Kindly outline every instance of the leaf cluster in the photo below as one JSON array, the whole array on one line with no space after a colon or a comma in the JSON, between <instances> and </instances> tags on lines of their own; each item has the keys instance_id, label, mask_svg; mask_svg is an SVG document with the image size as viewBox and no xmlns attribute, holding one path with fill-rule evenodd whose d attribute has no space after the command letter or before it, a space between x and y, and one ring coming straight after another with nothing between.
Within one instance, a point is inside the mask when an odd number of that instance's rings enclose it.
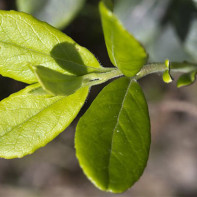
<instances>
[{"instance_id":1,"label":"leaf cluster","mask_svg":"<svg viewBox=\"0 0 197 197\"><path fill-rule=\"evenodd\" d=\"M171 72L176 69L182 69L182 65L171 64L168 60L163 64L148 67L148 55L143 47L123 26L114 13L110 1L100 1L99 8L107 51L114 68L103 68L92 53L58 30L44 22L38 20L28 14L14 11L0 11L0 74L28 84L26 88L8 97L0 102L0 156L7 159L21 157L32 153L39 148L44 146L69 126L85 103L91 86L99 84L113 78L122 77L112 81L101 91L85 114L80 119L77 126L75 140L76 155L85 174L101 190L117 193L123 192L133 185L142 174L147 163L151 141L150 132L150 123L147 103L142 90L137 80L142 77L153 72L162 71L164 81L168 83L172 81ZM178 79L178 87L188 85L194 81L197 70L195 65L190 64L189 70Z\"/></svg>"}]
</instances>

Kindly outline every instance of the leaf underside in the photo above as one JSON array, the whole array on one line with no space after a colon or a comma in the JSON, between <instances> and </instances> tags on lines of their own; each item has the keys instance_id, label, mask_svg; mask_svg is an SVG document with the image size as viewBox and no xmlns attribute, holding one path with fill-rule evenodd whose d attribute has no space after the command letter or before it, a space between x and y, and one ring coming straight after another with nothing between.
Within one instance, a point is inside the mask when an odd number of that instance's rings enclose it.
<instances>
[{"instance_id":1,"label":"leaf underside","mask_svg":"<svg viewBox=\"0 0 197 197\"><path fill-rule=\"evenodd\" d=\"M79 121L76 131L75 144L77 157L84 172L93 183L102 190L118 193L126 190L138 180L142 173L146 165L148 157L150 144L150 124L147 104L142 91L138 83L127 78L123 78L116 80L104 88L93 102L91 106Z\"/></svg>"},{"instance_id":2,"label":"leaf underside","mask_svg":"<svg viewBox=\"0 0 197 197\"><path fill-rule=\"evenodd\" d=\"M39 148L44 146L62 132L72 121L76 116L83 105L87 96L88 92L88 88L82 88L75 93L71 95L66 97L60 96L53 97L46 93L38 84L34 84L26 87L26 88L12 95L0 102L0 157L9 159L11 158L22 157L28 154L32 153Z\"/></svg>"},{"instance_id":3,"label":"leaf underside","mask_svg":"<svg viewBox=\"0 0 197 197\"><path fill-rule=\"evenodd\" d=\"M35 68L34 66L35 72L36 76L37 75L39 83L40 83L44 90L45 90L51 94L54 95L63 96L67 96L74 93L76 90L82 87L83 77L84 76L72 76L66 75L61 73L42 66L36 66Z\"/></svg>"}]
</instances>

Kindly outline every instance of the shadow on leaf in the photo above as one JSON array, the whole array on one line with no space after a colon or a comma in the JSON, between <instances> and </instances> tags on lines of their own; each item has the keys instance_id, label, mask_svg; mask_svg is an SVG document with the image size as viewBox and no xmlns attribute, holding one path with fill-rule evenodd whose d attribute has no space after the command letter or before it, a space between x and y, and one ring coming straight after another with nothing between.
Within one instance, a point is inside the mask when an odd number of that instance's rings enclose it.
<instances>
[{"instance_id":1,"label":"shadow on leaf","mask_svg":"<svg viewBox=\"0 0 197 197\"><path fill-rule=\"evenodd\" d=\"M58 44L52 49L51 54L51 55L60 67L72 74L80 76L81 75L87 74L87 67L85 66L80 54L79 53L76 44L72 44L67 42L63 42L63 43Z\"/></svg>"}]
</instances>

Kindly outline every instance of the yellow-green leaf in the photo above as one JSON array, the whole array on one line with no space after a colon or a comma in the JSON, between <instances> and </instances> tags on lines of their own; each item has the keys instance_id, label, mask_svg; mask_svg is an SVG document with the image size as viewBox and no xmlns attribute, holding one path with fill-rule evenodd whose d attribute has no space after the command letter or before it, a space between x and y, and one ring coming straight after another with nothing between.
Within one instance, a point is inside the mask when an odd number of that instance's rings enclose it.
<instances>
[{"instance_id":1,"label":"yellow-green leaf","mask_svg":"<svg viewBox=\"0 0 197 197\"><path fill-rule=\"evenodd\" d=\"M45 93L42 89L38 84L34 84L29 86L22 90L12 95L0 102L0 157L7 158L7 159L21 157L32 153L39 148L44 146L62 132L72 121L76 116L83 105L87 96L88 92L88 88L83 88L79 90L75 93L71 95L66 97L60 96L53 97Z\"/></svg>"},{"instance_id":2,"label":"yellow-green leaf","mask_svg":"<svg viewBox=\"0 0 197 197\"><path fill-rule=\"evenodd\" d=\"M163 81L166 83L171 83L173 80L169 72L169 70L167 70L164 72L162 78L163 76Z\"/></svg>"},{"instance_id":3,"label":"yellow-green leaf","mask_svg":"<svg viewBox=\"0 0 197 197\"><path fill-rule=\"evenodd\" d=\"M171 83L173 80L170 73L170 62L167 58L167 60L165 60L165 65L167 69L168 70L165 70L162 77L163 77L163 81L166 83Z\"/></svg>"},{"instance_id":4,"label":"yellow-green leaf","mask_svg":"<svg viewBox=\"0 0 197 197\"><path fill-rule=\"evenodd\" d=\"M63 73L77 75L81 75L96 71L96 68L101 68L98 62L94 56L85 48L80 46L69 37L46 23L38 20L31 16L31 15L14 11L2 11L1 9L0 14L0 74L27 83L33 83L37 81L36 77L29 67L28 65L41 65Z\"/></svg>"}]
</instances>

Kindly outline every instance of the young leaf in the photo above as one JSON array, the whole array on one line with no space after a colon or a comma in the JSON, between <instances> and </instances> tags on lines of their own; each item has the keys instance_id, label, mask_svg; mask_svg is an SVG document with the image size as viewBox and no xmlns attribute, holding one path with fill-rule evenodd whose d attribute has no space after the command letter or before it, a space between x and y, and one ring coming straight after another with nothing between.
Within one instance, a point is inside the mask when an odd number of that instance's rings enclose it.
<instances>
[{"instance_id":1,"label":"young leaf","mask_svg":"<svg viewBox=\"0 0 197 197\"><path fill-rule=\"evenodd\" d=\"M103 190L117 193L125 191L139 179L146 165L148 157L150 144L150 124L147 106L143 93L138 83L127 78L120 78L105 87L97 97L84 115L79 121L76 132L75 143L77 157L82 168L91 181L98 187Z\"/></svg>"},{"instance_id":2,"label":"young leaf","mask_svg":"<svg viewBox=\"0 0 197 197\"><path fill-rule=\"evenodd\" d=\"M26 12L33 15L34 16L39 19L45 21L54 26L57 28L64 28L66 25L70 23L70 22L81 8L84 2L84 0L35 0L17 0L17 6L20 12L21 11Z\"/></svg>"},{"instance_id":3,"label":"young leaf","mask_svg":"<svg viewBox=\"0 0 197 197\"><path fill-rule=\"evenodd\" d=\"M171 76L169 72L169 70L167 70L163 73L163 77L162 75L163 79L163 81L166 83L171 83L173 81Z\"/></svg>"},{"instance_id":4,"label":"young leaf","mask_svg":"<svg viewBox=\"0 0 197 197\"><path fill-rule=\"evenodd\" d=\"M170 64L169 60L165 60L165 64L167 69L163 74L163 81L166 83L171 83L173 80L170 74Z\"/></svg>"},{"instance_id":5,"label":"young leaf","mask_svg":"<svg viewBox=\"0 0 197 197\"><path fill-rule=\"evenodd\" d=\"M67 97L60 96L52 97L43 92L37 83L29 86L22 90L12 95L0 102L0 157L7 158L7 159L21 157L32 153L39 148L44 146L62 132L72 121L76 116L84 103L88 93L88 88L84 88L79 90L75 93Z\"/></svg>"},{"instance_id":6,"label":"young leaf","mask_svg":"<svg viewBox=\"0 0 197 197\"><path fill-rule=\"evenodd\" d=\"M33 83L37 81L37 78L31 70L28 65L41 65L63 73L68 73L76 75L83 75L101 68L98 62L94 56L87 49L80 46L76 43L69 37L46 23L38 20L27 14L14 11L0 11L0 74L27 83Z\"/></svg>"},{"instance_id":7,"label":"young leaf","mask_svg":"<svg viewBox=\"0 0 197 197\"><path fill-rule=\"evenodd\" d=\"M196 74L197 72L192 72L190 73L186 73L180 76L177 82L177 86L178 88L183 87L189 85L190 85L195 82L196 78Z\"/></svg>"},{"instance_id":8,"label":"young leaf","mask_svg":"<svg viewBox=\"0 0 197 197\"><path fill-rule=\"evenodd\" d=\"M82 82L83 78L82 76L72 76L66 75L56 71L50 69L42 66L36 66L35 68L35 72L38 78L39 83L41 84L44 89L53 95L58 95L65 96L69 95L73 93L82 86Z\"/></svg>"},{"instance_id":9,"label":"young leaf","mask_svg":"<svg viewBox=\"0 0 197 197\"><path fill-rule=\"evenodd\" d=\"M112 12L111 12L103 2L100 2L100 5L99 5L103 28L105 41L110 59L113 64L120 69L125 76L131 77L138 73L143 65L147 62L147 55L144 49L138 41L124 29L122 25Z\"/></svg>"}]
</instances>

